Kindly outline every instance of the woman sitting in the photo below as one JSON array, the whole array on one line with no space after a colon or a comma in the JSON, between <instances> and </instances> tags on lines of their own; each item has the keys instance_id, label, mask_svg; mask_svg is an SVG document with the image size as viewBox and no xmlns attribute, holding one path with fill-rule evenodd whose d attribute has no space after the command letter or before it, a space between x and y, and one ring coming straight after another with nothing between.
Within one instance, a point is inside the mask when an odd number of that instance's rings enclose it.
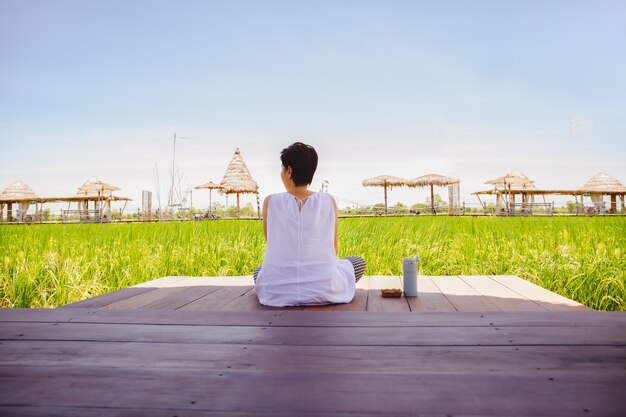
<instances>
[{"instance_id":1,"label":"woman sitting","mask_svg":"<svg viewBox=\"0 0 626 417\"><path fill-rule=\"evenodd\" d=\"M286 192L268 196L263 203L263 224L266 242L266 247L263 265L257 268L254 273L256 293L261 304L272 306L314 305L351 302L355 293L355 284L362 276L366 265L363 259L356 257L337 259L338 248L337 237L338 230L337 207L334 199L330 194L312 192L307 187L312 181L318 162L318 157L314 147L298 142L282 150L280 158L282 163L281 176Z\"/></svg>"}]
</instances>

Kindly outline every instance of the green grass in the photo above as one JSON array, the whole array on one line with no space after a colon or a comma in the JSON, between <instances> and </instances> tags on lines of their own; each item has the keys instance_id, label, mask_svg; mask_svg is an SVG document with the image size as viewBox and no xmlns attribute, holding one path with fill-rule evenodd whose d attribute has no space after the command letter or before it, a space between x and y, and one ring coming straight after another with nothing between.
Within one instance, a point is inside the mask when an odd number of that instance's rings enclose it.
<instances>
[{"instance_id":1,"label":"green grass","mask_svg":"<svg viewBox=\"0 0 626 417\"><path fill-rule=\"evenodd\" d=\"M564 296L600 310L626 310L626 218L484 218L412 217L408 218L368 218L340 220L340 256L355 255L364 257L368 263L367 274L400 275L402 257L420 255L420 273L428 275L518 275ZM256 221L219 221L188 223L0 226L0 307L55 307L167 275L215 276L220 275L248 275L262 261L264 246L261 223Z\"/></svg>"}]
</instances>

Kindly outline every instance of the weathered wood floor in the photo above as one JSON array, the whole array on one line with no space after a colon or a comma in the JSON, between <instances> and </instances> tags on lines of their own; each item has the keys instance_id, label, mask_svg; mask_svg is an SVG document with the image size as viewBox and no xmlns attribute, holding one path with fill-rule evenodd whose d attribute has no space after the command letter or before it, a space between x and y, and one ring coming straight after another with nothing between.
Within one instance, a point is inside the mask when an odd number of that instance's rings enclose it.
<instances>
[{"instance_id":1,"label":"weathered wood floor","mask_svg":"<svg viewBox=\"0 0 626 417\"><path fill-rule=\"evenodd\" d=\"M580 312L391 313L280 311L229 312L81 309L70 308L50 310L0 310L0 416L310 416L317 415L340 416L623 416L626 407L626 315L620 313Z\"/></svg>"},{"instance_id":2,"label":"weathered wood floor","mask_svg":"<svg viewBox=\"0 0 626 417\"><path fill-rule=\"evenodd\" d=\"M585 306L549 291L515 276L418 276L418 297L392 299L381 297L380 288L402 288L400 276L365 276L358 283L355 299L348 304L308 307L294 307L289 309L317 311L349 311L388 312L461 311L558 311L589 310ZM69 305L74 308L195 310L220 311L244 311L273 310L259 304L253 286L252 276L236 277L166 277Z\"/></svg>"},{"instance_id":3,"label":"weathered wood floor","mask_svg":"<svg viewBox=\"0 0 626 417\"><path fill-rule=\"evenodd\" d=\"M169 277L58 309L0 309L0 416L156 416L418 416L623 416L626 408L626 313L599 313L510 277L470 278L421 278L420 296L413 300L380 298L378 287L398 279L372 277L362 283L355 305L361 311L336 311L344 306L318 307L300 311L259 307L248 278L229 279L230 285L177 277Z\"/></svg>"}]
</instances>

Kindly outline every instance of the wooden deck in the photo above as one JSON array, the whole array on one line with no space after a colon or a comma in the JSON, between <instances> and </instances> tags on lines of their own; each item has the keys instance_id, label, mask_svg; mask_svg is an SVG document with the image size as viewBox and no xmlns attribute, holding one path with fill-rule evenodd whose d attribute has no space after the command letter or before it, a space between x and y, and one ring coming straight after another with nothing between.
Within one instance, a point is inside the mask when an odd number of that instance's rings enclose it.
<instances>
[{"instance_id":1,"label":"wooden deck","mask_svg":"<svg viewBox=\"0 0 626 417\"><path fill-rule=\"evenodd\" d=\"M350 306L360 311L338 311L346 306L311 307L303 311L264 308L256 302L248 277L227 280L169 277L57 309L0 309L0 416L134 416L176 417L221 416L468 416L623 416L626 408L626 313L598 313L511 277L422 277L418 299L381 299L377 288L398 279L371 277L362 283L358 297Z\"/></svg>"},{"instance_id":2,"label":"wooden deck","mask_svg":"<svg viewBox=\"0 0 626 417\"><path fill-rule=\"evenodd\" d=\"M404 297L396 299L382 298L380 288L402 288L400 276L365 276L358 283L355 299L351 303L325 306L293 307L288 309L315 311L419 312L520 311L567 311L590 310L579 303L556 294L515 276L418 276L418 297ZM187 277L174 276L162 278L118 291L72 304L66 307L109 309L150 309L212 311L245 311L274 310L260 304L255 294L252 276L234 277Z\"/></svg>"}]
</instances>

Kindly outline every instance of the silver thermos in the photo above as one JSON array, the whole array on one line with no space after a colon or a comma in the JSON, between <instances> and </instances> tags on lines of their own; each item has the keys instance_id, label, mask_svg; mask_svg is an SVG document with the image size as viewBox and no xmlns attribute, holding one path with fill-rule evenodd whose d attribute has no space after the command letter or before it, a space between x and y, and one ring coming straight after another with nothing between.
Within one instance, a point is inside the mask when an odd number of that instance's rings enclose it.
<instances>
[{"instance_id":1,"label":"silver thermos","mask_svg":"<svg viewBox=\"0 0 626 417\"><path fill-rule=\"evenodd\" d=\"M404 296L408 296L410 297L417 296L417 277L419 262L419 257L417 256L413 258L403 258L403 288Z\"/></svg>"}]
</instances>

